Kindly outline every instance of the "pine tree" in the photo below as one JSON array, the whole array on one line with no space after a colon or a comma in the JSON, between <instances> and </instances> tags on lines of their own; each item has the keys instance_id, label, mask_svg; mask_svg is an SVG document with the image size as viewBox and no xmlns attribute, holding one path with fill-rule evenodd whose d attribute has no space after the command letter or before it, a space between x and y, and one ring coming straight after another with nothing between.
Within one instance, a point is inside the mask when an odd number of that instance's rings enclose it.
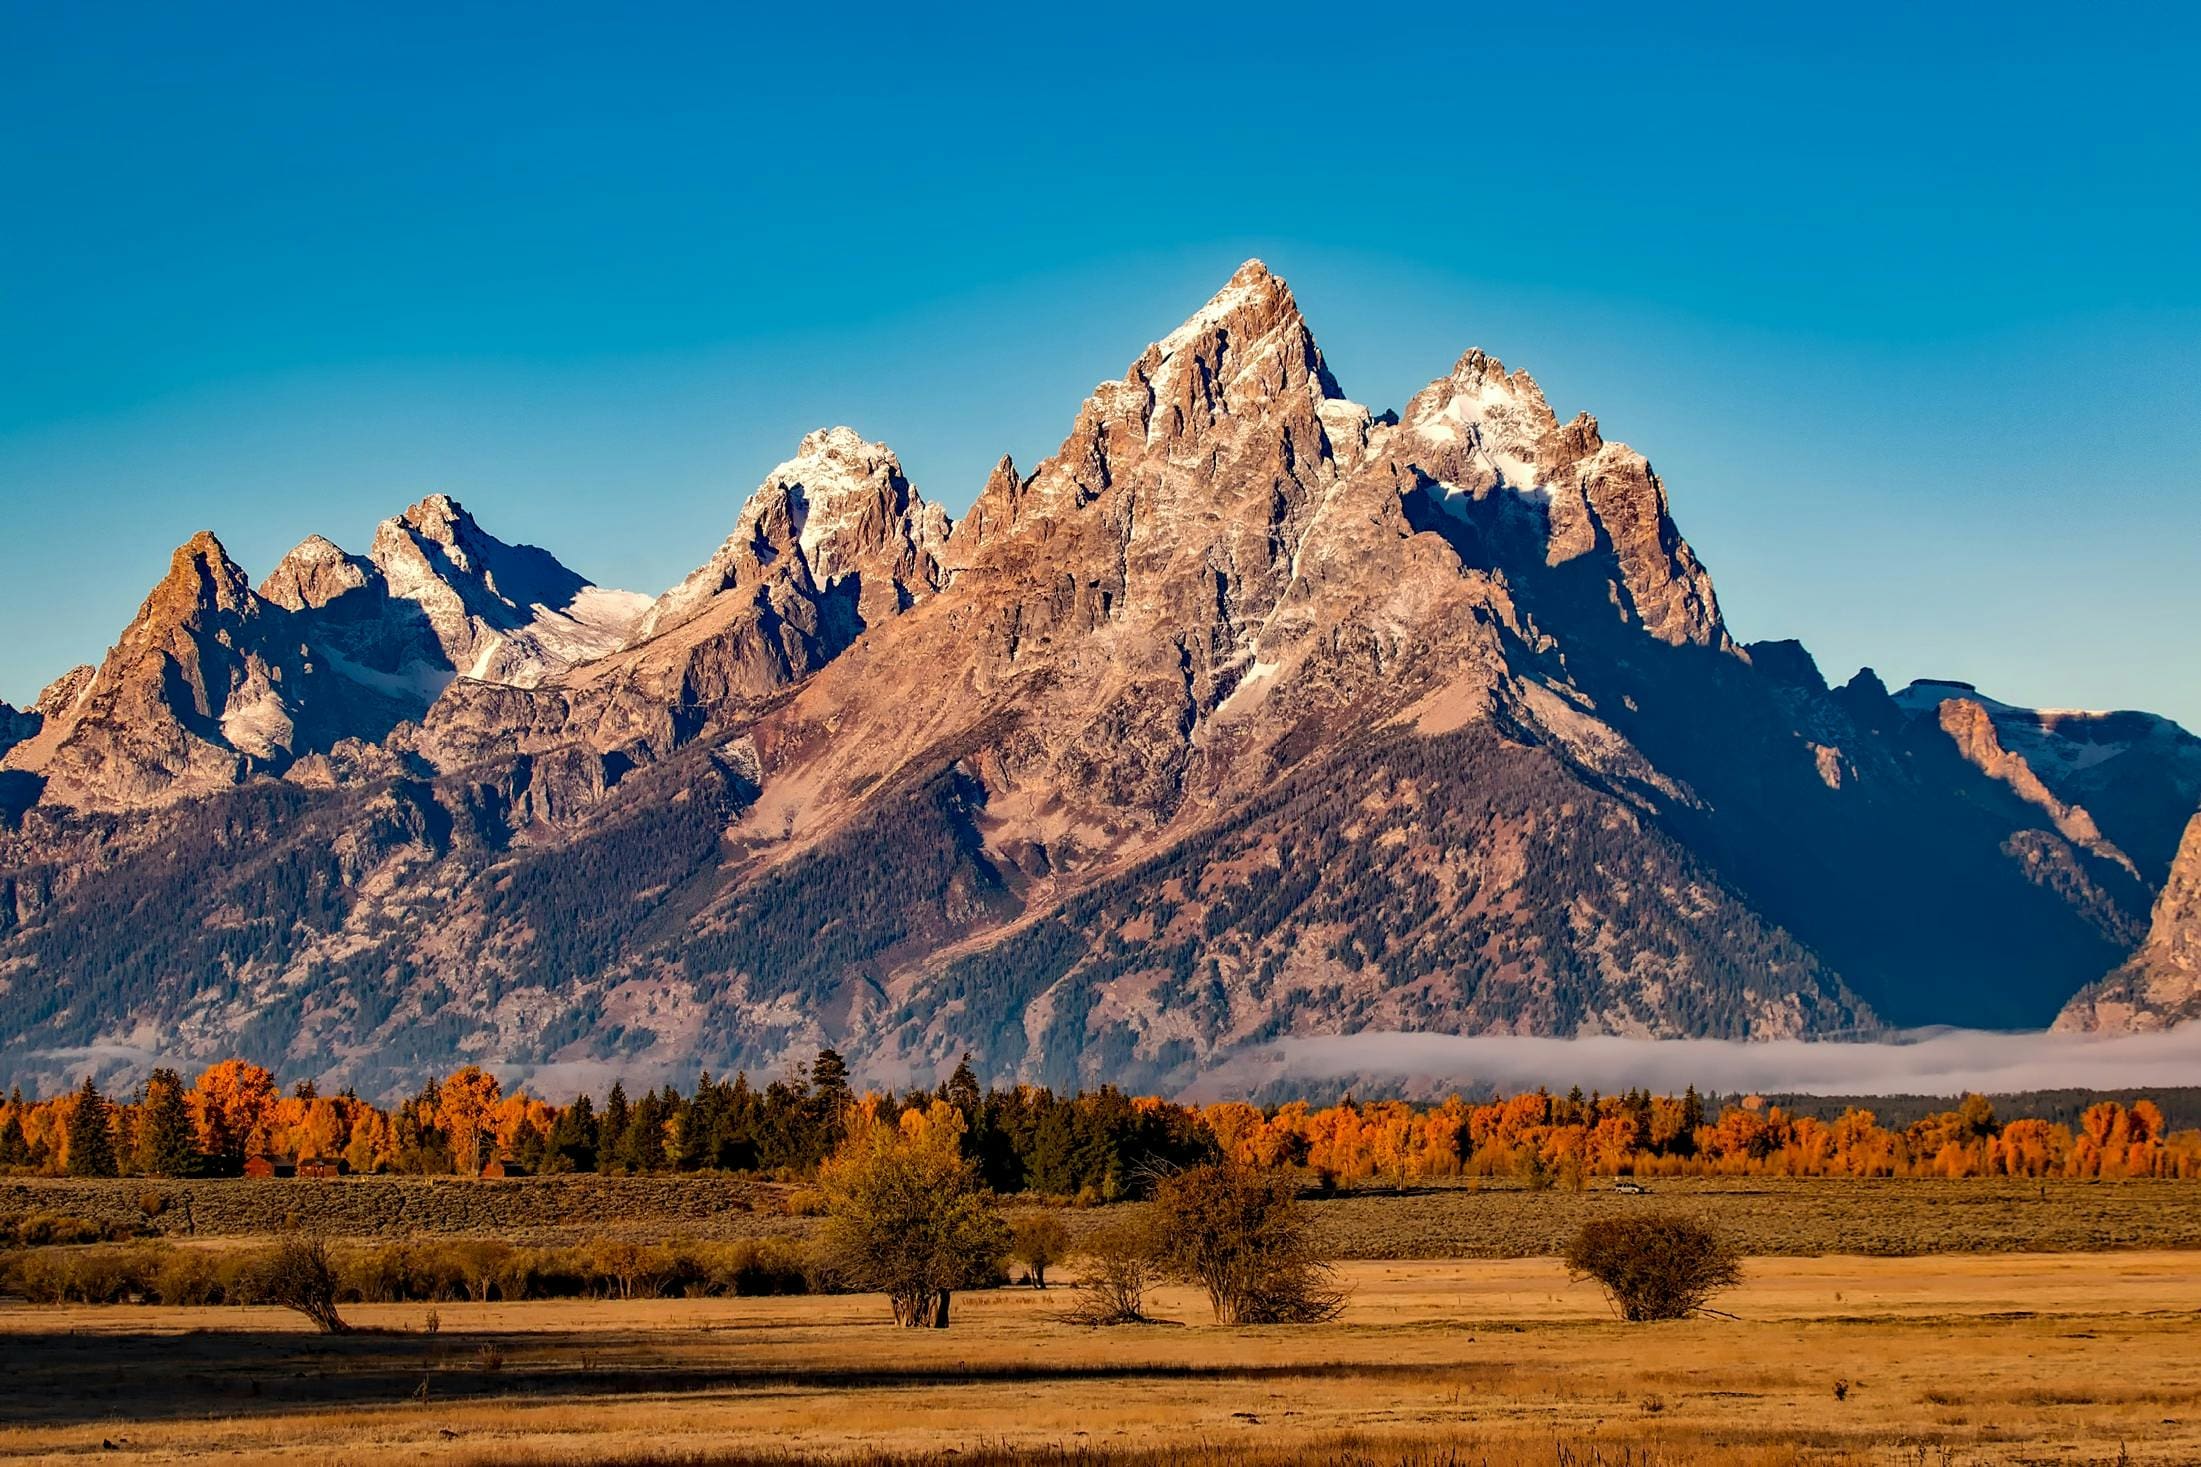
<instances>
[{"instance_id":1,"label":"pine tree","mask_svg":"<svg viewBox=\"0 0 2201 1467\"><path fill-rule=\"evenodd\" d=\"M694 1096L681 1119L678 1153L669 1159L681 1170L694 1170L717 1165L716 1144L724 1123L726 1110L725 1088L712 1080L706 1069L699 1077Z\"/></svg>"},{"instance_id":2,"label":"pine tree","mask_svg":"<svg viewBox=\"0 0 2201 1467\"><path fill-rule=\"evenodd\" d=\"M609 1172L618 1165L620 1150L631 1121L630 1106L621 1081L616 1080L609 1094L599 1123L596 1141L596 1166L598 1171Z\"/></svg>"},{"instance_id":3,"label":"pine tree","mask_svg":"<svg viewBox=\"0 0 2201 1467\"><path fill-rule=\"evenodd\" d=\"M830 1106L845 1102L850 1095L849 1074L844 1058L831 1048L822 1048L813 1063L810 1077L813 1090Z\"/></svg>"},{"instance_id":4,"label":"pine tree","mask_svg":"<svg viewBox=\"0 0 2201 1467\"><path fill-rule=\"evenodd\" d=\"M173 1069L156 1069L148 1079L140 1103L134 1162L135 1170L151 1176L182 1177L198 1171L200 1159L181 1078Z\"/></svg>"},{"instance_id":5,"label":"pine tree","mask_svg":"<svg viewBox=\"0 0 2201 1467\"><path fill-rule=\"evenodd\" d=\"M559 1112L546 1141L543 1170L559 1172L593 1171L596 1167L598 1148L598 1127L591 1098L585 1092Z\"/></svg>"},{"instance_id":6,"label":"pine tree","mask_svg":"<svg viewBox=\"0 0 2201 1467\"><path fill-rule=\"evenodd\" d=\"M70 1175L82 1177L110 1177L119 1174L110 1126L110 1106L87 1074L78 1093L78 1103L69 1120L67 1170Z\"/></svg>"},{"instance_id":7,"label":"pine tree","mask_svg":"<svg viewBox=\"0 0 2201 1467\"><path fill-rule=\"evenodd\" d=\"M980 1088L971 1064L971 1054L965 1051L947 1084L945 1098L969 1119L977 1114L982 1098Z\"/></svg>"},{"instance_id":8,"label":"pine tree","mask_svg":"<svg viewBox=\"0 0 2201 1467\"><path fill-rule=\"evenodd\" d=\"M665 1164L664 1129L668 1117L666 1102L658 1092L645 1092L633 1108L628 1122L621 1132L617 1152L618 1160L625 1169L638 1173L662 1170Z\"/></svg>"},{"instance_id":9,"label":"pine tree","mask_svg":"<svg viewBox=\"0 0 2201 1467\"><path fill-rule=\"evenodd\" d=\"M21 1091L19 1086L12 1091L8 1111L4 1123L0 1123L0 1168L11 1170L27 1166L30 1160L30 1148L21 1124L24 1105Z\"/></svg>"}]
</instances>

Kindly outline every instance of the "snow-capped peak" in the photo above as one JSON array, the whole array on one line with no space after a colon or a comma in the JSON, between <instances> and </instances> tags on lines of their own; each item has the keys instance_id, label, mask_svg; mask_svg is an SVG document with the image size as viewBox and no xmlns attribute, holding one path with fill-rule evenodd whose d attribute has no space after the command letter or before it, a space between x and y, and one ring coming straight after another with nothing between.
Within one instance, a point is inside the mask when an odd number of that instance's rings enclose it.
<instances>
[{"instance_id":1,"label":"snow-capped peak","mask_svg":"<svg viewBox=\"0 0 2201 1467\"><path fill-rule=\"evenodd\" d=\"M326 605L338 597L369 585L372 568L319 534L312 534L286 554L260 585L259 594L267 600L294 612Z\"/></svg>"},{"instance_id":2,"label":"snow-capped peak","mask_svg":"<svg viewBox=\"0 0 2201 1467\"><path fill-rule=\"evenodd\" d=\"M935 589L942 579L939 558L950 528L944 510L927 503L905 477L900 460L886 444L867 440L846 425L806 433L794 456L774 467L741 507L733 532L707 562L655 601L633 630L631 646L693 621L719 594L758 582L786 559L798 560L813 588L824 589L849 576L881 571L884 584L900 583L911 596Z\"/></svg>"},{"instance_id":3,"label":"snow-capped peak","mask_svg":"<svg viewBox=\"0 0 2201 1467\"><path fill-rule=\"evenodd\" d=\"M893 515L918 497L908 485L898 458L886 444L866 441L852 427L836 426L812 431L801 440L796 456L774 467L752 503L775 490L786 497L790 521L796 530L799 547L815 581L823 586L845 572L865 546L848 544L849 532L859 527L867 511L877 506Z\"/></svg>"},{"instance_id":4,"label":"snow-capped peak","mask_svg":"<svg viewBox=\"0 0 2201 1467\"><path fill-rule=\"evenodd\" d=\"M633 593L602 590L536 547L508 544L488 534L454 498L437 492L380 523L365 560L348 555L322 537L312 537L287 556L264 590L270 599L294 609L322 607L352 585L376 583L388 602L413 605L380 636L359 627L346 628L343 648L328 649L353 657L361 680L398 678L409 686L432 688L454 675L527 686L618 647L649 601ZM383 651L371 663L356 656L370 645Z\"/></svg>"},{"instance_id":5,"label":"snow-capped peak","mask_svg":"<svg viewBox=\"0 0 2201 1467\"><path fill-rule=\"evenodd\" d=\"M1282 296L1289 302L1289 291L1285 283L1256 258L1247 260L1201 308L1155 345L1165 360L1184 350L1208 331L1230 320L1233 316Z\"/></svg>"},{"instance_id":6,"label":"snow-capped peak","mask_svg":"<svg viewBox=\"0 0 2201 1467\"><path fill-rule=\"evenodd\" d=\"M1540 488L1546 478L1537 461L1542 441L1557 427L1556 418L1538 386L1525 370L1508 374L1500 360L1474 349L1463 356L1448 376L1415 396L1402 415L1401 430L1481 464L1497 485L1523 491Z\"/></svg>"}]
</instances>

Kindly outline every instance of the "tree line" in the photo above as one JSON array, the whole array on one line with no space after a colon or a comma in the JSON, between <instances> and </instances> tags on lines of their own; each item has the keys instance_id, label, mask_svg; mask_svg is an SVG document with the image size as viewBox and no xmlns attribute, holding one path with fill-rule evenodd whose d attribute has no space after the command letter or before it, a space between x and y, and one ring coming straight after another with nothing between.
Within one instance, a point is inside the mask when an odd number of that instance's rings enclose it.
<instances>
[{"instance_id":1,"label":"tree line","mask_svg":"<svg viewBox=\"0 0 2201 1467\"><path fill-rule=\"evenodd\" d=\"M156 1069L129 1097L108 1097L90 1078L63 1096L0 1101L0 1172L41 1175L237 1176L256 1160L370 1174L733 1172L812 1180L857 1124L888 1123L944 1105L958 1117L957 1149L987 1191L1105 1202L1150 1195L1156 1178L1211 1160L1299 1174L1316 1187L1396 1187L1465 1178L1507 1178L1532 1187L1582 1185L1589 1177L1752 1176L2115 1178L2201 1178L2201 1130L2170 1131L2153 1101L2096 1101L2069 1124L2032 1117L2001 1118L1981 1095L1902 1125L1883 1125L1867 1107L1815 1118L1747 1097L1712 1111L1692 1088L1679 1095L1527 1092L1492 1101L1290 1103L1265 1107L1237 1101L1194 1105L1103 1088L1064 1096L1042 1086L981 1088L967 1060L937 1089L857 1093L842 1058L829 1048L804 1072L754 1086L745 1075L629 1094L623 1084L560 1104L504 1087L491 1073L470 1065L387 1108L302 1082L285 1091L264 1067L225 1059L187 1081L173 1069Z\"/></svg>"}]
</instances>

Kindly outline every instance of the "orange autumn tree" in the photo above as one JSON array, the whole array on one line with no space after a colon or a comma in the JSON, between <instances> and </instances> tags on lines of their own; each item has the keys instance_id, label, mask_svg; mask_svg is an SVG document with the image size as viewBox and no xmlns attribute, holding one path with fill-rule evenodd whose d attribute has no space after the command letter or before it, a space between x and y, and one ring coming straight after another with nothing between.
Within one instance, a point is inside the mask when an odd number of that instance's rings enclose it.
<instances>
[{"instance_id":1,"label":"orange autumn tree","mask_svg":"<svg viewBox=\"0 0 2201 1467\"><path fill-rule=\"evenodd\" d=\"M503 1094L500 1081L477 1066L469 1065L446 1077L436 1092L435 1122L444 1133L456 1169L463 1175L476 1174L490 1157L484 1150L485 1137L494 1147L496 1110Z\"/></svg>"},{"instance_id":2,"label":"orange autumn tree","mask_svg":"<svg viewBox=\"0 0 2201 1467\"><path fill-rule=\"evenodd\" d=\"M967 1154L992 1157L1005 1191L1013 1189L1051 1146L1058 1176L1062 1155L1106 1136L1105 1125L1176 1137L1232 1162L1267 1170L1302 1169L1324 1183L1347 1187L1416 1185L1458 1178L1537 1185L1603 1176L1979 1177L2101 1179L2201 1179L2201 1131L2171 1131L2154 1101L2098 1101L2071 1126L2033 1117L2004 1121L1977 1095L1898 1127L1856 1107L1824 1121L1751 1099L1709 1113L1697 1096L1528 1092L1475 1103L1455 1094L1431 1105L1345 1099L1332 1105L1220 1102L1196 1109L1171 1100L1102 1092L1059 1099L1039 1087L1023 1086L962 1099ZM586 1164L604 1138L591 1111L504 1089L493 1074L469 1065L387 1110L348 1094L320 1096L309 1082L284 1095L265 1068L237 1059L209 1066L188 1089L181 1119L166 1080L112 1108L116 1152L130 1170L160 1175L141 1141L159 1125L173 1131L187 1117L192 1143L222 1172L259 1151L286 1160L339 1156L356 1172L477 1170L492 1157L550 1166L550 1153ZM659 1127L666 1145L634 1149L646 1170L731 1166L808 1172L824 1153L798 1150L851 1124L800 1083L712 1085L705 1077L692 1102L668 1086L635 1105L633 1123ZM61 1175L69 1166L69 1121L78 1102L74 1094L0 1101L0 1171ZM943 1096L919 1091L837 1100L861 1121L892 1123ZM778 1139L725 1125L734 1105L759 1129L779 1116ZM1035 1119L1051 1107L1056 1118L1084 1117L1050 1131Z\"/></svg>"},{"instance_id":3,"label":"orange autumn tree","mask_svg":"<svg viewBox=\"0 0 2201 1467\"><path fill-rule=\"evenodd\" d=\"M235 1059L218 1062L200 1074L187 1097L200 1151L221 1166L233 1168L250 1155L269 1146L267 1128L277 1105L278 1090L272 1073L253 1063Z\"/></svg>"}]
</instances>

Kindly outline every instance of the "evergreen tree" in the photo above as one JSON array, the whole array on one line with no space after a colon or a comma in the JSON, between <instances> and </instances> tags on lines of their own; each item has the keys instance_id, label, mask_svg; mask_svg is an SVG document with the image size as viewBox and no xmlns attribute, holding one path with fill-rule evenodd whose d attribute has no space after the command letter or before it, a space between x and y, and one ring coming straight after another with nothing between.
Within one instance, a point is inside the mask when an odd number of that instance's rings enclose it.
<instances>
[{"instance_id":1,"label":"evergreen tree","mask_svg":"<svg viewBox=\"0 0 2201 1467\"><path fill-rule=\"evenodd\" d=\"M87 1074L78 1093L78 1104L69 1121L67 1169L70 1175L81 1177L110 1177L119 1174L110 1125L110 1106Z\"/></svg>"},{"instance_id":2,"label":"evergreen tree","mask_svg":"<svg viewBox=\"0 0 2201 1467\"><path fill-rule=\"evenodd\" d=\"M135 1140L134 1169L147 1175L162 1177L185 1177L198 1171L200 1161L193 1125L184 1096L184 1085L179 1075L172 1069L163 1068L154 1070L145 1085L139 1108L139 1121Z\"/></svg>"},{"instance_id":3,"label":"evergreen tree","mask_svg":"<svg viewBox=\"0 0 2201 1467\"><path fill-rule=\"evenodd\" d=\"M591 1098L585 1092L560 1111L545 1143L543 1170L555 1172L574 1172L591 1171L596 1168L598 1147L598 1128Z\"/></svg>"},{"instance_id":4,"label":"evergreen tree","mask_svg":"<svg viewBox=\"0 0 2201 1467\"><path fill-rule=\"evenodd\" d=\"M547 1151L547 1135L530 1119L523 1118L514 1129L508 1150L508 1159L526 1173L537 1174L543 1172Z\"/></svg>"},{"instance_id":5,"label":"evergreen tree","mask_svg":"<svg viewBox=\"0 0 2201 1467\"><path fill-rule=\"evenodd\" d=\"M831 1048L820 1049L811 1071L811 1118L805 1167L817 1165L839 1143L844 1133L846 1116L853 1097L845 1060Z\"/></svg>"},{"instance_id":6,"label":"evergreen tree","mask_svg":"<svg viewBox=\"0 0 2201 1467\"><path fill-rule=\"evenodd\" d=\"M743 1070L725 1091L723 1109L710 1144L713 1165L726 1170L755 1170L759 1164L758 1126L760 1113L759 1101Z\"/></svg>"},{"instance_id":7,"label":"evergreen tree","mask_svg":"<svg viewBox=\"0 0 2201 1467\"><path fill-rule=\"evenodd\" d=\"M811 1066L811 1087L826 1104L836 1106L847 1101L851 1094L847 1066L843 1057L831 1048L822 1048Z\"/></svg>"},{"instance_id":8,"label":"evergreen tree","mask_svg":"<svg viewBox=\"0 0 2201 1467\"><path fill-rule=\"evenodd\" d=\"M680 1118L678 1151L669 1159L678 1169L691 1171L717 1165L716 1144L725 1116L725 1088L713 1081L706 1069L699 1077L695 1092Z\"/></svg>"},{"instance_id":9,"label":"evergreen tree","mask_svg":"<svg viewBox=\"0 0 2201 1467\"><path fill-rule=\"evenodd\" d=\"M971 1065L971 1054L966 1050L947 1083L945 1099L964 1114L967 1120L977 1115L982 1098L977 1079Z\"/></svg>"},{"instance_id":10,"label":"evergreen tree","mask_svg":"<svg viewBox=\"0 0 2201 1467\"><path fill-rule=\"evenodd\" d=\"M617 1150L618 1160L625 1169L635 1172L661 1171L665 1164L665 1126L669 1110L664 1098L659 1092L645 1092L633 1108L627 1124L622 1130Z\"/></svg>"},{"instance_id":11,"label":"evergreen tree","mask_svg":"<svg viewBox=\"0 0 2201 1467\"><path fill-rule=\"evenodd\" d=\"M610 1172L619 1164L621 1147L631 1122L631 1111L622 1081L615 1081L607 1099L598 1127L596 1142L596 1164L599 1171Z\"/></svg>"}]
</instances>

